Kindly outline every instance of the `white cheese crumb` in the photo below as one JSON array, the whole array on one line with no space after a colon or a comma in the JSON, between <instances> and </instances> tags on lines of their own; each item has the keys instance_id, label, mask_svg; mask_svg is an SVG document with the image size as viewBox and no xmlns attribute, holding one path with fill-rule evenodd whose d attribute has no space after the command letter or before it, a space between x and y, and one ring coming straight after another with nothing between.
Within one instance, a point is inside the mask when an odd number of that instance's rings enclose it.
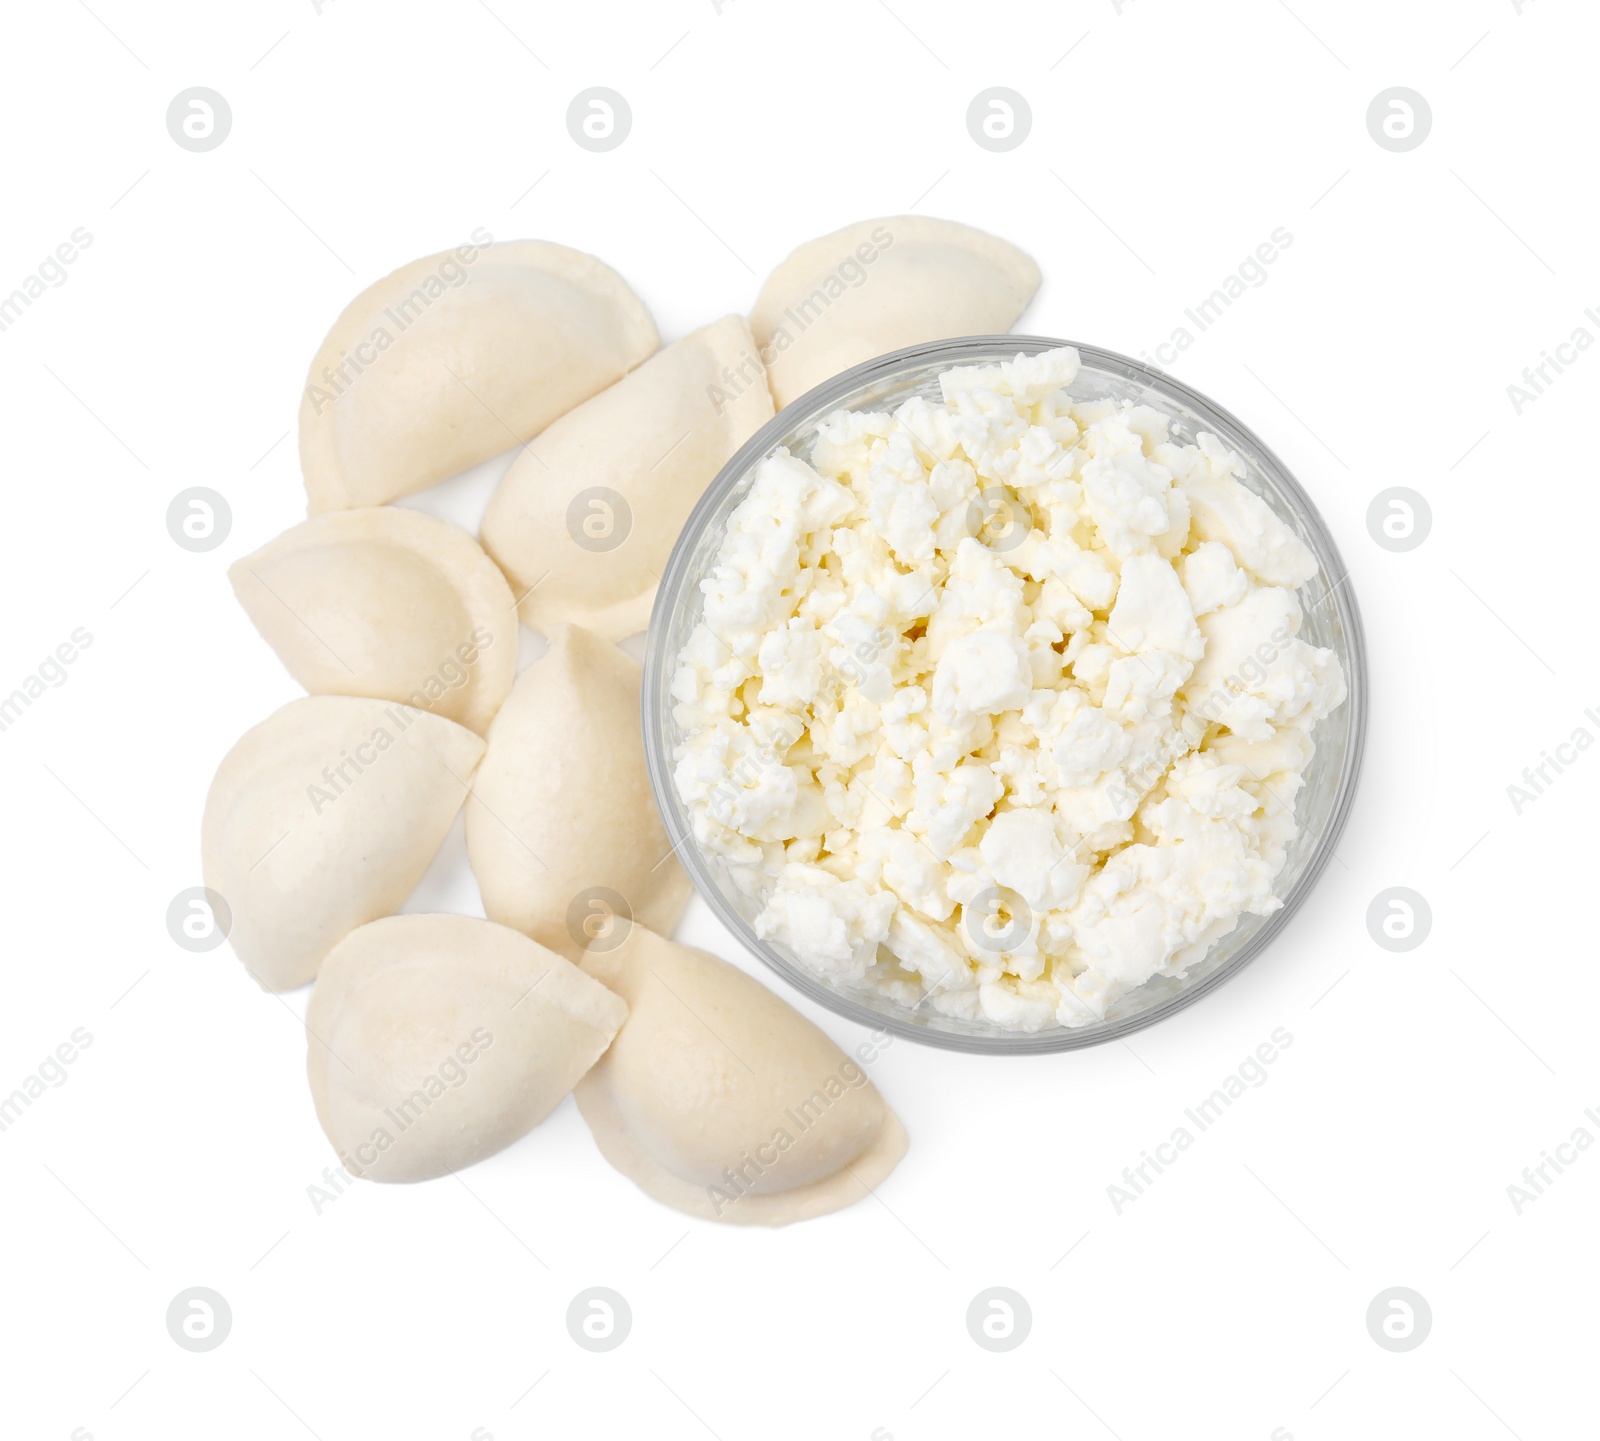
<instances>
[{"instance_id":1,"label":"white cheese crumb","mask_svg":"<svg viewBox=\"0 0 1600 1441\"><path fill-rule=\"evenodd\" d=\"M679 654L671 692L681 730L673 776L699 842L761 906L754 929L830 980L1010 1031L1091 1024L1119 997L1157 976L1179 976L1245 916L1277 909L1273 885L1295 833L1292 805L1313 752L1311 730L1346 694L1335 654L1301 641L1297 588L1317 574L1313 554L1241 479L1243 461L1209 433L1181 445L1154 409L1069 397L1079 358L1067 348L942 374L939 400L911 399L892 413L839 411L819 424L808 461L781 450L759 465L704 582L704 616Z\"/></svg>"}]
</instances>

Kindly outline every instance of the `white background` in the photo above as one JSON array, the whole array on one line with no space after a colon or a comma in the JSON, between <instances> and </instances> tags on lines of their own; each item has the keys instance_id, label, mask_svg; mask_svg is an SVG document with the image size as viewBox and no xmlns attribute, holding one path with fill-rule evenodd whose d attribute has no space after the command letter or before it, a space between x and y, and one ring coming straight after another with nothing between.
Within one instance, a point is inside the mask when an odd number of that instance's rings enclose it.
<instances>
[{"instance_id":1,"label":"white background","mask_svg":"<svg viewBox=\"0 0 1600 1441\"><path fill-rule=\"evenodd\" d=\"M1593 62L1600 20L1575 1L1137 0L993 5L675 0L634 7L280 1L231 6L99 0L8 8L0 115L9 142L0 295L82 225L94 243L0 339L6 499L0 693L17 685L78 626L94 644L0 740L7 908L0 1093L82 1026L94 1043L0 1139L4 1237L0 1431L8 1437L502 1438L581 1434L744 1437L1566 1437L1591 1433L1598 1147L1516 1214L1506 1189L1600 1104L1593 1034L1594 752L1517 816L1505 788L1596 706L1593 406L1600 356L1591 350L1518 416L1505 389L1596 306ZM1279 225L1293 246L1171 369L1251 424L1296 472L1336 534L1368 625L1374 702L1364 783L1337 861L1277 945L1224 990L1127 1044L1029 1061L952 1055L897 1041L872 1068L913 1143L880 1199L782 1232L714 1227L651 1203L602 1161L570 1101L524 1142L453 1181L353 1189L317 1214L306 1192L332 1160L304 1086L303 995L262 995L225 949L193 956L167 938L167 902L198 879L204 788L228 745L297 690L230 598L224 567L304 513L292 427L306 362L338 309L373 278L471 234L548 237L601 255L638 288L668 338L749 302L791 246L853 220L911 210L979 224L1029 249L1046 278L1020 329L1145 353ZM1106 1188L1279 1026L1294 1042L1256 1088L1120 1216ZM628 97L634 130L611 154L579 150L563 122L572 95L599 84ZM228 542L199 556L168 539L166 505L193 484L221 490L234 510ZM633 1333L608 1355L580 1351L564 1329L568 1300L597 1284L629 1299ZM1029 98L1033 133L1007 155L980 150L964 128L969 99L996 84ZM234 1327L219 1350L190 1355L166 1334L169 1299L198 1284L229 1299ZM228 97L233 132L210 154L180 150L163 123L172 96L200 84ZM1390 554L1368 536L1368 502L1394 484L1428 497L1434 529L1418 550ZM1368 902L1396 884L1422 892L1435 920L1421 948L1391 955L1368 936ZM1409 154L1379 148L1364 123L1369 100L1394 84L1427 96L1433 132ZM1396 1284L1422 1293L1434 1318L1422 1347L1391 1355L1367 1335L1368 1302ZM968 1338L966 1305L993 1284L1029 1299L1032 1335L1002 1356ZM411 906L477 908L457 835ZM697 908L679 932L754 968ZM490 465L440 501L471 513L501 467ZM865 1033L796 1001L848 1047Z\"/></svg>"}]
</instances>

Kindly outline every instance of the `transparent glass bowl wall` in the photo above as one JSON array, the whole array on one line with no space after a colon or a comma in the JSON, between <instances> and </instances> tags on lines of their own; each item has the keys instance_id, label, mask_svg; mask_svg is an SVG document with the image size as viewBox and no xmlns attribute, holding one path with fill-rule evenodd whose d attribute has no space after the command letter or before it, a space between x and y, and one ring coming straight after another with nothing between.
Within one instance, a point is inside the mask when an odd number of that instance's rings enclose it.
<instances>
[{"instance_id":1,"label":"transparent glass bowl wall","mask_svg":"<svg viewBox=\"0 0 1600 1441\"><path fill-rule=\"evenodd\" d=\"M1321 573L1299 592L1305 616L1300 638L1336 651L1347 678L1349 698L1313 732L1317 750L1295 808L1300 829L1275 888L1284 905L1270 917L1247 917L1182 978L1158 978L1115 1002L1103 1023L1022 1034L902 1005L866 987L847 988L825 981L784 946L761 940L752 927L762 903L739 892L714 857L699 848L672 780L674 752L683 735L673 718L669 692L678 654L703 613L701 582L715 564L730 513L748 493L757 463L781 446L809 459L817 421L839 408L890 410L914 394L939 399L938 374L952 366L993 362L1074 342L1007 335L953 339L894 352L837 376L787 407L750 439L722 470L692 511L664 573L650 627L643 680L643 728L651 785L675 851L710 906L746 947L788 983L840 1015L923 1042L962 1050L1033 1054L1085 1046L1127 1035L1184 1007L1242 969L1283 929L1330 859L1353 799L1364 737L1367 681L1361 625L1344 564L1315 507L1276 456L1228 412L1178 382L1115 353L1077 344L1083 366L1069 392L1077 400L1112 398L1146 404L1168 416L1174 438L1189 443L1208 430L1245 457L1244 483L1267 502L1318 558Z\"/></svg>"}]
</instances>

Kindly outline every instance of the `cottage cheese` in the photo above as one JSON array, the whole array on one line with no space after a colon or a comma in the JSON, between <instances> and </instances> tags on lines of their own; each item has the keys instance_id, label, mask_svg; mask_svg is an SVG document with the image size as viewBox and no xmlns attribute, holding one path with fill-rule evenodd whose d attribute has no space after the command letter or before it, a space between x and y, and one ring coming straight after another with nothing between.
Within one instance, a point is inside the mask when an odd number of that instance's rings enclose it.
<instances>
[{"instance_id":1,"label":"cottage cheese","mask_svg":"<svg viewBox=\"0 0 1600 1441\"><path fill-rule=\"evenodd\" d=\"M1094 1023L1118 997L1157 976L1180 976L1245 917L1277 909L1273 886L1295 832L1292 805L1313 750L1311 731L1346 695L1336 655L1301 641L1297 589L1317 573L1314 556L1239 478L1243 463L1212 435L1176 444L1163 417L1148 407L1070 399L1078 353L1069 348L941 375L942 403L913 398L891 413L838 411L819 424L808 463L782 449L760 464L705 581L703 618L679 655L671 692L680 729L674 779L699 843L759 907L754 929L836 984L874 987L907 1004L1019 1031Z\"/></svg>"}]
</instances>

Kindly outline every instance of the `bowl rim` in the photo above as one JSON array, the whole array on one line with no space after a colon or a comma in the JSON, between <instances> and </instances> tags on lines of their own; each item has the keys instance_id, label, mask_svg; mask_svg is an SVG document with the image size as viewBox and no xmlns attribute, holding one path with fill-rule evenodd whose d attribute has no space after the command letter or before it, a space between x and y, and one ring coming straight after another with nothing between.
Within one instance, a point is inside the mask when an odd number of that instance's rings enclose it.
<instances>
[{"instance_id":1,"label":"bowl rim","mask_svg":"<svg viewBox=\"0 0 1600 1441\"><path fill-rule=\"evenodd\" d=\"M1363 770L1369 699L1365 636L1349 570L1317 505L1278 455L1228 409L1159 368L1111 350L1081 342L1026 334L957 336L898 349L851 367L799 396L762 425L719 470L687 517L660 578L647 636L641 690L641 719L647 768L653 799L672 847L700 895L731 934L770 971L822 1007L850 1021L937 1048L975 1054L1038 1055L1080 1049L1122 1039L1170 1017L1233 978L1278 939L1320 880L1347 824ZM799 417L863 400L875 380L903 371L914 360L929 369L988 363L1070 346L1090 368L1120 372L1230 430L1260 472L1298 504L1322 568L1334 567L1340 578L1329 583L1346 641L1345 663L1349 733L1342 770L1325 828L1281 904L1229 958L1189 986L1132 1015L1082 1028L1055 1027L1037 1031L966 1036L879 1012L773 955L716 884L688 824L679 822L666 736L666 703L676 658L665 655L669 607L675 604L701 533L728 493L798 422Z\"/></svg>"}]
</instances>

